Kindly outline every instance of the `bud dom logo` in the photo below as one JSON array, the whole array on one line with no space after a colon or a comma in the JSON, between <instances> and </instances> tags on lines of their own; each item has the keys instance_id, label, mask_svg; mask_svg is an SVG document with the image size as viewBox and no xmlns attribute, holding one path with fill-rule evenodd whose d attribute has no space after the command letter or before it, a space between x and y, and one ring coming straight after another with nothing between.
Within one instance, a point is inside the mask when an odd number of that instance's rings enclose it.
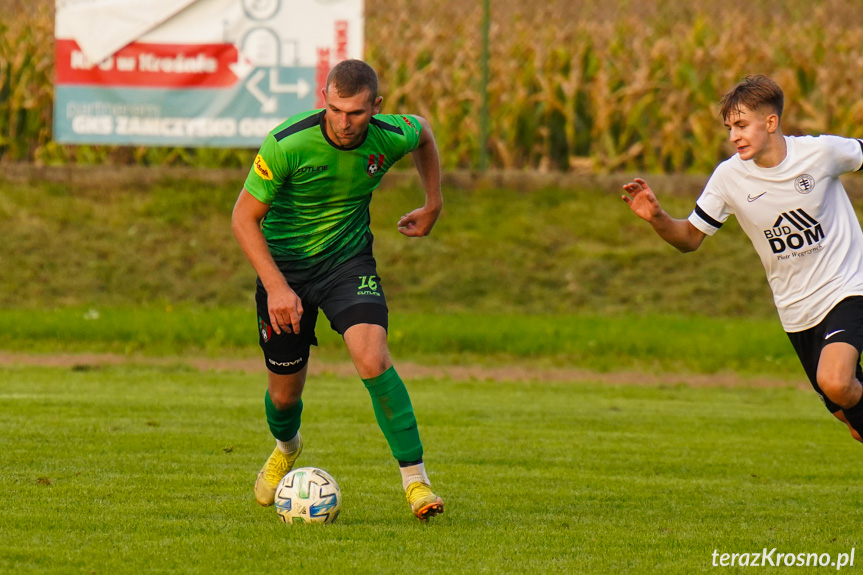
<instances>
[{"instance_id":1,"label":"bud dom logo","mask_svg":"<svg viewBox=\"0 0 863 575\"><path fill-rule=\"evenodd\" d=\"M786 249L797 250L810 246L826 237L821 224L802 209L797 209L782 213L778 218L771 229L764 231L765 238L769 241L773 254L784 253Z\"/></svg>"}]
</instances>

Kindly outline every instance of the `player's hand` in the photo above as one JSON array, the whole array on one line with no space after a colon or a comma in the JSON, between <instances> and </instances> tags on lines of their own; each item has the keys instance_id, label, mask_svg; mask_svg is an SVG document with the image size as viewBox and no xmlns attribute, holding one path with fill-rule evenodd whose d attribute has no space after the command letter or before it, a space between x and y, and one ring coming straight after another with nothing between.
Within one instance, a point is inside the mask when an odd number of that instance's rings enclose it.
<instances>
[{"instance_id":1,"label":"player's hand","mask_svg":"<svg viewBox=\"0 0 863 575\"><path fill-rule=\"evenodd\" d=\"M648 222L652 222L662 214L662 209L654 193L643 179L636 177L633 181L623 186L624 191L630 195L623 195L622 198L637 215Z\"/></svg>"},{"instance_id":2,"label":"player's hand","mask_svg":"<svg viewBox=\"0 0 863 575\"><path fill-rule=\"evenodd\" d=\"M440 214L440 208L434 209L423 206L401 217L398 222L398 230L404 235L411 237L421 237L429 235Z\"/></svg>"},{"instance_id":3,"label":"player's hand","mask_svg":"<svg viewBox=\"0 0 863 575\"><path fill-rule=\"evenodd\" d=\"M293 290L286 284L283 288L268 290L267 297L268 310L271 325L277 334L281 334L283 330L287 332L296 334L300 333L300 322L303 312L303 308L301 300Z\"/></svg>"}]
</instances>

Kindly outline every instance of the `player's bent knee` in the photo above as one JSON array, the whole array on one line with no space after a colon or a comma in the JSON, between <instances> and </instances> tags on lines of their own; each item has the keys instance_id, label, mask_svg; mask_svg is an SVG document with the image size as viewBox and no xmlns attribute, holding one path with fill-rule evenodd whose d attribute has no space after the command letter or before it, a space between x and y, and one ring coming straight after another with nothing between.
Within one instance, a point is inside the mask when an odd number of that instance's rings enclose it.
<instances>
[{"instance_id":1,"label":"player's bent knee","mask_svg":"<svg viewBox=\"0 0 863 575\"><path fill-rule=\"evenodd\" d=\"M844 408L851 407L859 401L859 392L855 394L856 391L853 384L857 381L843 378L832 377L820 374L818 375L818 385L823 393L834 403Z\"/></svg>"},{"instance_id":2,"label":"player's bent knee","mask_svg":"<svg viewBox=\"0 0 863 575\"><path fill-rule=\"evenodd\" d=\"M279 410L289 409L295 405L300 401L304 387L306 373L304 369L305 365L296 372L288 374L280 374L270 371L268 378L268 395L275 407Z\"/></svg>"},{"instance_id":3,"label":"player's bent knee","mask_svg":"<svg viewBox=\"0 0 863 575\"><path fill-rule=\"evenodd\" d=\"M384 373L393 364L388 356L375 356L373 357L361 357L354 358L355 366L360 377L364 379L368 379L376 377Z\"/></svg>"},{"instance_id":4,"label":"player's bent knee","mask_svg":"<svg viewBox=\"0 0 863 575\"><path fill-rule=\"evenodd\" d=\"M297 393L293 390L278 390L274 389L270 391L270 398L274 406L279 410L283 410L291 408L299 402L301 398L301 393Z\"/></svg>"}]
</instances>

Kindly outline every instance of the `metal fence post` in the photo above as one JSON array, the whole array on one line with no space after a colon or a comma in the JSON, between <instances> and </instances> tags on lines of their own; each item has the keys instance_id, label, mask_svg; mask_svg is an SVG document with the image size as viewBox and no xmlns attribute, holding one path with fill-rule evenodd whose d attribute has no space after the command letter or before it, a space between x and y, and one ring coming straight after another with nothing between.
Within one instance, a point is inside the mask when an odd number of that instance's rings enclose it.
<instances>
[{"instance_id":1,"label":"metal fence post","mask_svg":"<svg viewBox=\"0 0 863 575\"><path fill-rule=\"evenodd\" d=\"M479 162L479 169L484 172L488 167L489 110L488 93L490 49L489 45L490 17L490 0L483 0L482 34L481 79L481 88L482 100L480 114L480 124L479 145L480 149Z\"/></svg>"}]
</instances>

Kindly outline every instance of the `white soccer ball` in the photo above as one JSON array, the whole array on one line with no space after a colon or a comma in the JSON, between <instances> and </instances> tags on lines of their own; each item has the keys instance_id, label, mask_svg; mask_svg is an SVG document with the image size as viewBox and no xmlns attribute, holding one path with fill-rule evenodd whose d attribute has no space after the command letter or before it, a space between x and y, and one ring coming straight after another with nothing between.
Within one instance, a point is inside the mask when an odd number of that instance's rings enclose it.
<instances>
[{"instance_id":1,"label":"white soccer ball","mask_svg":"<svg viewBox=\"0 0 863 575\"><path fill-rule=\"evenodd\" d=\"M340 489L331 475L321 469L310 467L303 467L291 471L281 480L276 489L274 505L277 513L282 521L286 523L332 523L339 515L342 500Z\"/></svg>"}]
</instances>

